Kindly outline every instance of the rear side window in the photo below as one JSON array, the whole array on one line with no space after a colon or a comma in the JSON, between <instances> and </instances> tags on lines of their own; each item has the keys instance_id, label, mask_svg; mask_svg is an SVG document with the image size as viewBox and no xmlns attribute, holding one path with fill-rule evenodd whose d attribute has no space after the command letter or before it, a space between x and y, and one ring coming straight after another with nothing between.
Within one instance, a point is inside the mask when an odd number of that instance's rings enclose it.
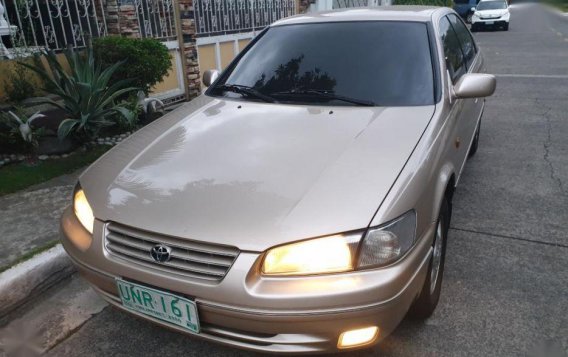
<instances>
[{"instance_id":1,"label":"rear side window","mask_svg":"<svg viewBox=\"0 0 568 357\"><path fill-rule=\"evenodd\" d=\"M452 14L448 16L448 17L457 35L460 42L463 53L468 68L470 68L476 55L477 51L474 41L470 33L465 26L462 21Z\"/></svg>"},{"instance_id":2,"label":"rear side window","mask_svg":"<svg viewBox=\"0 0 568 357\"><path fill-rule=\"evenodd\" d=\"M447 66L453 83L454 83L467 71L465 62L459 39L448 19L445 16L440 22L440 33L443 46Z\"/></svg>"}]
</instances>

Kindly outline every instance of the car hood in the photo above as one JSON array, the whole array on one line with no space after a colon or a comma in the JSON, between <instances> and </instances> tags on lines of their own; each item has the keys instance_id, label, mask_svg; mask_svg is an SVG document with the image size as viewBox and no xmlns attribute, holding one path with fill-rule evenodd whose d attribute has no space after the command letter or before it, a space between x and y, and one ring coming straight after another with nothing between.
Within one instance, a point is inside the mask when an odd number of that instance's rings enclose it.
<instances>
[{"instance_id":1,"label":"car hood","mask_svg":"<svg viewBox=\"0 0 568 357\"><path fill-rule=\"evenodd\" d=\"M505 15L508 11L509 10L498 9L500 10L477 10L476 13L477 13L482 17L500 17Z\"/></svg>"},{"instance_id":2,"label":"car hood","mask_svg":"<svg viewBox=\"0 0 568 357\"><path fill-rule=\"evenodd\" d=\"M97 219L104 221L114 221L141 229L184 238L234 246L246 251L262 251L272 246L292 241L363 228L367 226L402 169L433 115L435 106L394 108L301 106L224 100L202 96L144 128L104 155L79 178Z\"/></svg>"}]
</instances>

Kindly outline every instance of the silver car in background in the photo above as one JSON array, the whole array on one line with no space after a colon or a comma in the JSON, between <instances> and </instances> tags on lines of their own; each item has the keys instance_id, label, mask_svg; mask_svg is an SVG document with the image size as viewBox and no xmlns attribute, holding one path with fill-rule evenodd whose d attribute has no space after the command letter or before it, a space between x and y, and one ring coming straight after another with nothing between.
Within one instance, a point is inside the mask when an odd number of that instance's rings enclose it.
<instances>
[{"instance_id":1,"label":"silver car in background","mask_svg":"<svg viewBox=\"0 0 568 357\"><path fill-rule=\"evenodd\" d=\"M62 215L62 244L85 279L111 304L138 316L195 337L261 352L301 353L345 351L374 345L389 335L407 314L423 319L432 315L440 296L453 194L467 159L477 150L485 97L495 92L496 77L484 73L484 59L469 31L456 13L448 8L390 7L374 9L355 9L297 16L276 22L259 34L222 74L210 70L204 74L206 93L143 129L104 155L80 177L71 207Z\"/></svg>"}]
</instances>

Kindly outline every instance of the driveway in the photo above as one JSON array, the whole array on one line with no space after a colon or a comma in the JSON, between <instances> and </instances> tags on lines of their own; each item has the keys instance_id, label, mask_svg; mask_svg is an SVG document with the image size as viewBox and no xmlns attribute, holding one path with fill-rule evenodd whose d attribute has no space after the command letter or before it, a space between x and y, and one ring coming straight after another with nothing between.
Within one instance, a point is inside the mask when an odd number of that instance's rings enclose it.
<instances>
[{"instance_id":1,"label":"driveway","mask_svg":"<svg viewBox=\"0 0 568 357\"><path fill-rule=\"evenodd\" d=\"M407 320L381 345L372 350L355 352L350 356L497 356L544 355L543 349L556 347L568 351L568 99L568 19L536 7L516 7L512 11L510 32L483 32L474 34L486 55L489 72L499 75L497 94L488 100L482 127L479 151L466 167L455 196L454 212L447 251L446 271L440 304L433 317L423 323ZM250 353L192 339L157 327L107 307L78 328L48 352L49 356L125 356L129 355L246 356ZM65 292L66 286L61 286L58 296Z\"/></svg>"}]
</instances>

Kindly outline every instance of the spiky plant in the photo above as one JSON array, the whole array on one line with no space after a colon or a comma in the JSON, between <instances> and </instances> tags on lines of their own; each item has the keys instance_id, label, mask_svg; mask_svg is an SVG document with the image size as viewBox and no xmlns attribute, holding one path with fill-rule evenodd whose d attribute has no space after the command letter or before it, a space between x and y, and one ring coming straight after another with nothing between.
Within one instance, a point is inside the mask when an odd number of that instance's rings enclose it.
<instances>
[{"instance_id":1,"label":"spiky plant","mask_svg":"<svg viewBox=\"0 0 568 357\"><path fill-rule=\"evenodd\" d=\"M139 89L135 87L129 87L131 80L121 80L109 86L109 81L113 74L124 62L118 62L104 69L96 63L91 48L86 48L84 55L71 49L65 50L65 56L70 68L67 72L59 62L54 52L50 50L42 53L46 60L48 68L20 62L20 64L36 72L43 80L45 85L43 91L58 96L63 100L62 104L48 97L36 98L36 102L50 104L65 111L67 116L60 124L58 128L58 137L62 139L70 135L82 141L93 140L97 135L101 128L116 124L110 119L115 113L121 116L128 122L134 122L135 114L124 106L116 104L116 99L125 94Z\"/></svg>"}]
</instances>

